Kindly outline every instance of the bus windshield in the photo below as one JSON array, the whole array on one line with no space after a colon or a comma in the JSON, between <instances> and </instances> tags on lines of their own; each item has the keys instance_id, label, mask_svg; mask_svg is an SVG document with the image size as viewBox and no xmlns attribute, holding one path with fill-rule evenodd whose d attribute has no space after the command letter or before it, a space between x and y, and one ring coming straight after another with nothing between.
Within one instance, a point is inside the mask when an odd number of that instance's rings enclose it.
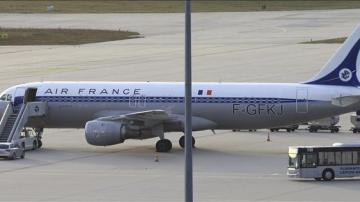
<instances>
[{"instance_id":1,"label":"bus windshield","mask_svg":"<svg viewBox=\"0 0 360 202\"><path fill-rule=\"evenodd\" d=\"M299 161L298 152L297 148L289 148L289 168L299 168Z\"/></svg>"},{"instance_id":2,"label":"bus windshield","mask_svg":"<svg viewBox=\"0 0 360 202\"><path fill-rule=\"evenodd\" d=\"M289 156L289 167L294 168L298 168L299 167L298 158L296 155L295 157Z\"/></svg>"}]
</instances>

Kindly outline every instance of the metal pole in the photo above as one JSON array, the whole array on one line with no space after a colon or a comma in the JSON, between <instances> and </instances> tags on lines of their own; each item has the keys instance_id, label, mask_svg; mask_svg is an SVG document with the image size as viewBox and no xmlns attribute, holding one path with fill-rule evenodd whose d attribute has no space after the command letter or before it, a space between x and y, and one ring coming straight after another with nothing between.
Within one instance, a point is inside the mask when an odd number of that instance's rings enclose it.
<instances>
[{"instance_id":1,"label":"metal pole","mask_svg":"<svg viewBox=\"0 0 360 202\"><path fill-rule=\"evenodd\" d=\"M193 176L192 155L192 88L191 65L191 0L185 0L185 202L193 202Z\"/></svg>"}]
</instances>

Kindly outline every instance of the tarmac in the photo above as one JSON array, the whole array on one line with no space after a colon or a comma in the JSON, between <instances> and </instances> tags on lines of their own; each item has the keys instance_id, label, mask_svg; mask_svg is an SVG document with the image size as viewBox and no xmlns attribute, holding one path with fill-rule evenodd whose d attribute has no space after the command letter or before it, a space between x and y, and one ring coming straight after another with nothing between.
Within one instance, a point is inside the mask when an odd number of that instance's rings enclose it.
<instances>
[{"instance_id":1,"label":"tarmac","mask_svg":"<svg viewBox=\"0 0 360 202\"><path fill-rule=\"evenodd\" d=\"M173 152L156 154L153 149L157 139L138 141L129 139L123 144L106 147L97 147L86 144L83 129L45 129L42 150L27 152L24 160L0 161L0 201L184 201L184 162L183 151L177 144L180 133L171 133L166 135L173 143ZM143 38L119 41L72 46L0 46L0 90L16 84L34 81L56 80L133 81L184 81L184 14L0 14L0 27L118 29L141 32ZM301 82L314 76L337 49L340 44L298 44L305 41L348 36L360 21L360 10L265 12L219 13L193 13L193 81L238 82ZM319 182L312 180L295 180L287 178L286 171L288 162L287 151L289 145L329 145L335 142L359 142L360 136L348 131L351 126L348 114L341 117L341 131L337 134L321 132L315 134L302 130L292 133L282 132L270 134L271 142L266 141L269 131L248 132L216 131L216 135L209 131L195 132L196 146L194 153L194 201L358 201L359 178L337 180L332 182Z\"/></svg>"}]
</instances>

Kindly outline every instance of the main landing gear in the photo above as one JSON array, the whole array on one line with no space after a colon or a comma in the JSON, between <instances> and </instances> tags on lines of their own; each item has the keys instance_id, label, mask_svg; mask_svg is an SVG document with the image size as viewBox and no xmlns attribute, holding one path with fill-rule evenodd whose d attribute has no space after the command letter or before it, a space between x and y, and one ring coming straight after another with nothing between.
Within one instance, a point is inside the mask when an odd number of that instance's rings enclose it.
<instances>
[{"instance_id":1,"label":"main landing gear","mask_svg":"<svg viewBox=\"0 0 360 202\"><path fill-rule=\"evenodd\" d=\"M156 146L156 151L159 152L169 152L172 148L172 144L170 140L166 139L159 139L161 140L157 141Z\"/></svg>"},{"instance_id":2,"label":"main landing gear","mask_svg":"<svg viewBox=\"0 0 360 202\"><path fill-rule=\"evenodd\" d=\"M181 138L179 140L179 145L183 148L185 148L185 136L181 136ZM195 139L196 138L192 137L192 147L195 148Z\"/></svg>"},{"instance_id":3,"label":"main landing gear","mask_svg":"<svg viewBox=\"0 0 360 202\"><path fill-rule=\"evenodd\" d=\"M156 152L169 152L172 148L172 144L170 140L166 139L163 138L163 139L158 140L156 144ZM181 138L179 140L179 145L183 148L185 148L185 136L181 136ZM195 139L196 138L192 137L192 147L195 148Z\"/></svg>"}]
</instances>

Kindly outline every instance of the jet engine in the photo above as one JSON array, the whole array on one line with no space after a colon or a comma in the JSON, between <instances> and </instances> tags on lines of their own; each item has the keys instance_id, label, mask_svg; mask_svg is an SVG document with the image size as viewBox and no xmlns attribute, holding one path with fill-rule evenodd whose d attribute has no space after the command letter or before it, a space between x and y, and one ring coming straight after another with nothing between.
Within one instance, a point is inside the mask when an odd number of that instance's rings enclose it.
<instances>
[{"instance_id":1,"label":"jet engine","mask_svg":"<svg viewBox=\"0 0 360 202\"><path fill-rule=\"evenodd\" d=\"M109 121L94 120L86 123L85 128L85 136L88 143L92 145L101 146L105 146L117 144L122 143L127 139L143 139L155 137L151 129L133 129L127 124L119 123L121 122Z\"/></svg>"}]
</instances>

